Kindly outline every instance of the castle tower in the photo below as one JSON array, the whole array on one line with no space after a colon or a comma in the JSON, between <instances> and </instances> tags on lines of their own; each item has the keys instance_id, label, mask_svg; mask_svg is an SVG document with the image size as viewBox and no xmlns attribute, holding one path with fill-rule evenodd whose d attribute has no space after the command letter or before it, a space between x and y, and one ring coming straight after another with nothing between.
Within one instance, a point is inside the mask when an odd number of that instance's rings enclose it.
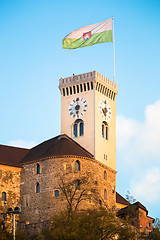
<instances>
[{"instance_id":1,"label":"castle tower","mask_svg":"<svg viewBox=\"0 0 160 240\"><path fill-rule=\"evenodd\" d=\"M64 78L59 79L59 88L61 92L61 134L66 134L72 138L76 141L82 146L94 155L95 159L103 163L112 169L116 171L116 96L118 92L117 89L117 84L95 71L87 73L78 75L74 75L70 77Z\"/></svg>"}]
</instances>

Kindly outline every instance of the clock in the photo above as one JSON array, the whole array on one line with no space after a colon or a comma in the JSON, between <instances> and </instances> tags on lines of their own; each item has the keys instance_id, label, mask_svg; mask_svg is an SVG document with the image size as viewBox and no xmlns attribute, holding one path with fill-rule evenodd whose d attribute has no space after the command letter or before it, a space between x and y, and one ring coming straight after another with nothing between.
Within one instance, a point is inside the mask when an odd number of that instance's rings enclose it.
<instances>
[{"instance_id":1,"label":"clock","mask_svg":"<svg viewBox=\"0 0 160 240\"><path fill-rule=\"evenodd\" d=\"M70 116L77 119L78 118L82 117L85 113L87 110L88 105L86 100L82 97L78 97L74 99L70 102L68 110Z\"/></svg>"},{"instance_id":2,"label":"clock","mask_svg":"<svg viewBox=\"0 0 160 240\"><path fill-rule=\"evenodd\" d=\"M111 118L111 109L109 104L106 100L102 99L100 102L99 108L100 110L100 112L104 120L109 121Z\"/></svg>"}]
</instances>

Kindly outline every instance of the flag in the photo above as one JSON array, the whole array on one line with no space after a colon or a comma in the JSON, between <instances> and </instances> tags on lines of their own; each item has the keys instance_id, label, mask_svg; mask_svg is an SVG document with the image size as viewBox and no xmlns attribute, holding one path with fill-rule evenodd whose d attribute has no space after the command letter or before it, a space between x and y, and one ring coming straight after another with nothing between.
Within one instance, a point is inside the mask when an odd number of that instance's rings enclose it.
<instances>
[{"instance_id":1,"label":"flag","mask_svg":"<svg viewBox=\"0 0 160 240\"><path fill-rule=\"evenodd\" d=\"M63 48L70 49L72 49L84 47L91 46L95 44L108 42L112 42L112 18L102 22L85 26L79 29L72 32L65 37L63 39Z\"/></svg>"}]
</instances>

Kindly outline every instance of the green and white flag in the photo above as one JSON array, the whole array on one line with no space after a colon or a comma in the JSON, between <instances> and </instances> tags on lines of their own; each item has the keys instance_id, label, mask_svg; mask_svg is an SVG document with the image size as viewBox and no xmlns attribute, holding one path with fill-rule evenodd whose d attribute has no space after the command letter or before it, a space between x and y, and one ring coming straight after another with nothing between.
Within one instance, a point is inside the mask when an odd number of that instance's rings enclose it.
<instances>
[{"instance_id":1,"label":"green and white flag","mask_svg":"<svg viewBox=\"0 0 160 240\"><path fill-rule=\"evenodd\" d=\"M103 22L85 26L79 29L72 32L65 37L63 39L63 48L68 49L72 49L84 47L91 46L95 44L108 42L112 42L113 41L112 36L112 18Z\"/></svg>"}]
</instances>

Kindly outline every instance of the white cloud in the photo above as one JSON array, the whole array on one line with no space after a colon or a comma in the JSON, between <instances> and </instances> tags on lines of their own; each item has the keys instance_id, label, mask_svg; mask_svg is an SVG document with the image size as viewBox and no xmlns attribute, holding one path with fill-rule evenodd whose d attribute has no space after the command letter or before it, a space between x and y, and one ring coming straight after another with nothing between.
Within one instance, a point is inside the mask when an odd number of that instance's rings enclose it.
<instances>
[{"instance_id":1,"label":"white cloud","mask_svg":"<svg viewBox=\"0 0 160 240\"><path fill-rule=\"evenodd\" d=\"M133 119L129 119L124 117L125 116L117 116L117 150L124 154L124 160L131 164L132 161L134 156L134 162L139 160L144 161L151 161L151 159L155 161L160 161L160 100L155 103L147 106L145 110L145 118L144 122L141 123Z\"/></svg>"},{"instance_id":2,"label":"white cloud","mask_svg":"<svg viewBox=\"0 0 160 240\"><path fill-rule=\"evenodd\" d=\"M131 189L132 194L137 198L143 200L141 201L146 201L146 200L151 203L159 203L160 195L160 169L158 168L148 169L147 171L138 182L134 181L132 184Z\"/></svg>"},{"instance_id":3,"label":"white cloud","mask_svg":"<svg viewBox=\"0 0 160 240\"><path fill-rule=\"evenodd\" d=\"M37 146L37 143L33 141L27 141L29 142L22 140L12 140L10 141L9 141L8 145L11 146L18 147L27 148L31 148L35 146L36 144Z\"/></svg>"},{"instance_id":4,"label":"white cloud","mask_svg":"<svg viewBox=\"0 0 160 240\"><path fill-rule=\"evenodd\" d=\"M122 178L122 183L126 182L127 187L137 200L147 202L149 203L154 202L158 202L160 198L160 100L159 100L153 104L146 106L144 114L145 118L143 122L139 122L134 119L130 119L123 116L117 116L117 165L119 169L117 169L120 175L119 179Z\"/></svg>"}]
</instances>

